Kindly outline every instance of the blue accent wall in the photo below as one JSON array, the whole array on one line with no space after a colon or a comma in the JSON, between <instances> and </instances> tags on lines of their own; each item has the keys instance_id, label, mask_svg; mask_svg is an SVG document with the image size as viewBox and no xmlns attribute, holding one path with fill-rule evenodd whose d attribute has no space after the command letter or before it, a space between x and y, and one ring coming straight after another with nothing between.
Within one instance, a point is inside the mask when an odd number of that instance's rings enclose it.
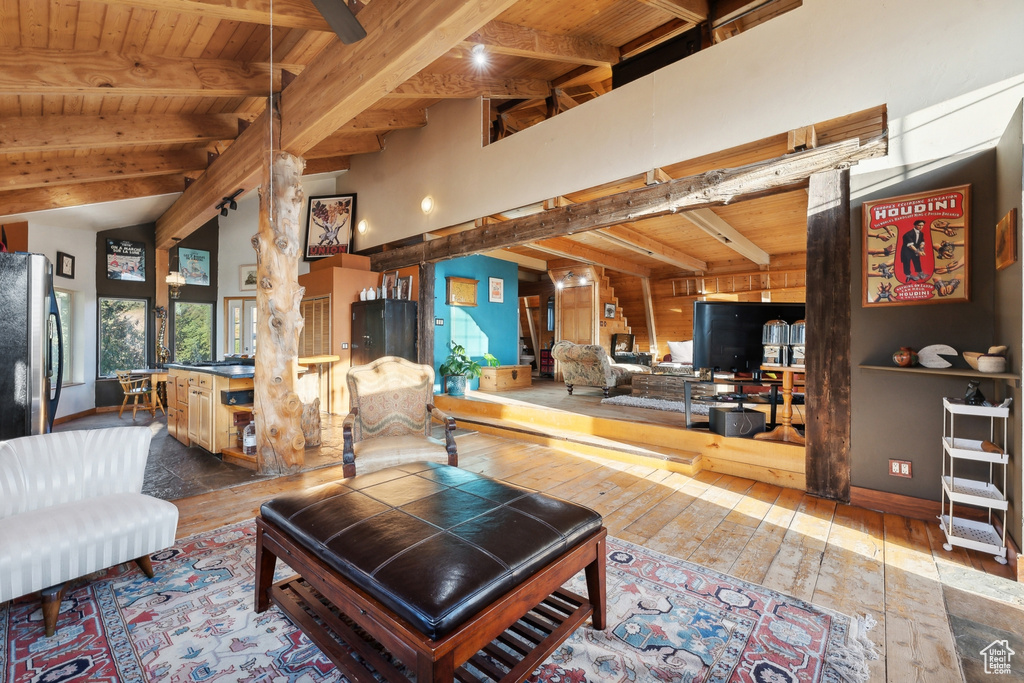
<instances>
[{"instance_id":1,"label":"blue accent wall","mask_svg":"<svg viewBox=\"0 0 1024 683\"><path fill-rule=\"evenodd\" d=\"M518 265L511 262L477 255L437 263L435 267L435 296L433 317L443 319L443 327L435 324L434 355L435 373L450 351L450 341L453 340L465 347L468 355L480 362L484 353L491 353L504 365L518 364L520 343L518 331ZM477 279L477 307L449 306L446 302L447 281L448 276ZM491 276L504 280L504 303L488 302L488 280ZM470 388L477 388L480 382L476 379L470 383ZM442 379L438 373L436 382L440 385Z\"/></svg>"}]
</instances>

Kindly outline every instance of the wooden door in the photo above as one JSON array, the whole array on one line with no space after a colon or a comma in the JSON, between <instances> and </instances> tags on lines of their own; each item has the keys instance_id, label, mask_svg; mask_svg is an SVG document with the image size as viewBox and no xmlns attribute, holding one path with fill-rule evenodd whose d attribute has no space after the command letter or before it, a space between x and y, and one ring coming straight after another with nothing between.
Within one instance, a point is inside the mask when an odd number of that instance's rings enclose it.
<instances>
[{"instance_id":1,"label":"wooden door","mask_svg":"<svg viewBox=\"0 0 1024 683\"><path fill-rule=\"evenodd\" d=\"M560 339L579 344L594 344L593 330L594 326L594 291L591 285L576 287L567 287L561 290L560 297Z\"/></svg>"}]
</instances>

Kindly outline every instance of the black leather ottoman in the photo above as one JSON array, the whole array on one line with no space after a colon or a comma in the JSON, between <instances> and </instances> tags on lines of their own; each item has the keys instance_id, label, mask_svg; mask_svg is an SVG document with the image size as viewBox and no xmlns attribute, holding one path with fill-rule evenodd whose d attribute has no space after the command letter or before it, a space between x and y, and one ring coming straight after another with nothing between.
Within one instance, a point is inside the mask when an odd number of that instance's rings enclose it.
<instances>
[{"instance_id":1,"label":"black leather ottoman","mask_svg":"<svg viewBox=\"0 0 1024 683\"><path fill-rule=\"evenodd\" d=\"M406 675L350 629L349 618L417 675L417 682L464 680L521 681L589 616L597 629L605 627L605 533L599 514L580 506L448 465L421 462L349 478L265 503L257 520L256 611L262 613L273 599L350 679L374 680L367 665L387 680L408 680ZM589 600L559 588L580 570L586 571ZM271 587L276 557L282 557L300 576Z\"/></svg>"}]
</instances>

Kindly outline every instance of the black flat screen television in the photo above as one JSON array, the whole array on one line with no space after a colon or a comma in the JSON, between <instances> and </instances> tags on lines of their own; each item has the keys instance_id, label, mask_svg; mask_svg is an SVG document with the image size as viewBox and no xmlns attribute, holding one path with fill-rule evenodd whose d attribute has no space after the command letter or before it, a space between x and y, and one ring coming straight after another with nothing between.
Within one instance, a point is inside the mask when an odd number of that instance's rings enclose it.
<instances>
[{"instance_id":1,"label":"black flat screen television","mask_svg":"<svg viewBox=\"0 0 1024 683\"><path fill-rule=\"evenodd\" d=\"M801 303L725 302L717 301L695 301L693 316L693 367L732 372L751 372L759 368L763 357L762 338L763 325L770 320L781 319L791 324L805 317L805 305Z\"/></svg>"}]
</instances>

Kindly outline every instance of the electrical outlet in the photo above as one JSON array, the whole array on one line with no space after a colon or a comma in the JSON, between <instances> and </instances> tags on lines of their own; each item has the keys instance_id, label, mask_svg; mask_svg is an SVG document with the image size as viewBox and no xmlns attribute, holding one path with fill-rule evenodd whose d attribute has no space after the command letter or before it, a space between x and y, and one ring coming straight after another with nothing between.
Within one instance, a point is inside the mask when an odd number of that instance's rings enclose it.
<instances>
[{"instance_id":1,"label":"electrical outlet","mask_svg":"<svg viewBox=\"0 0 1024 683\"><path fill-rule=\"evenodd\" d=\"M349 347L349 343L343 342L341 346L342 350L350 348Z\"/></svg>"},{"instance_id":2,"label":"electrical outlet","mask_svg":"<svg viewBox=\"0 0 1024 683\"><path fill-rule=\"evenodd\" d=\"M435 318L435 326L443 326L444 324L444 319L442 318Z\"/></svg>"},{"instance_id":3,"label":"electrical outlet","mask_svg":"<svg viewBox=\"0 0 1024 683\"><path fill-rule=\"evenodd\" d=\"M889 474L893 476L912 478L912 466L911 461L891 459L889 461Z\"/></svg>"}]
</instances>

